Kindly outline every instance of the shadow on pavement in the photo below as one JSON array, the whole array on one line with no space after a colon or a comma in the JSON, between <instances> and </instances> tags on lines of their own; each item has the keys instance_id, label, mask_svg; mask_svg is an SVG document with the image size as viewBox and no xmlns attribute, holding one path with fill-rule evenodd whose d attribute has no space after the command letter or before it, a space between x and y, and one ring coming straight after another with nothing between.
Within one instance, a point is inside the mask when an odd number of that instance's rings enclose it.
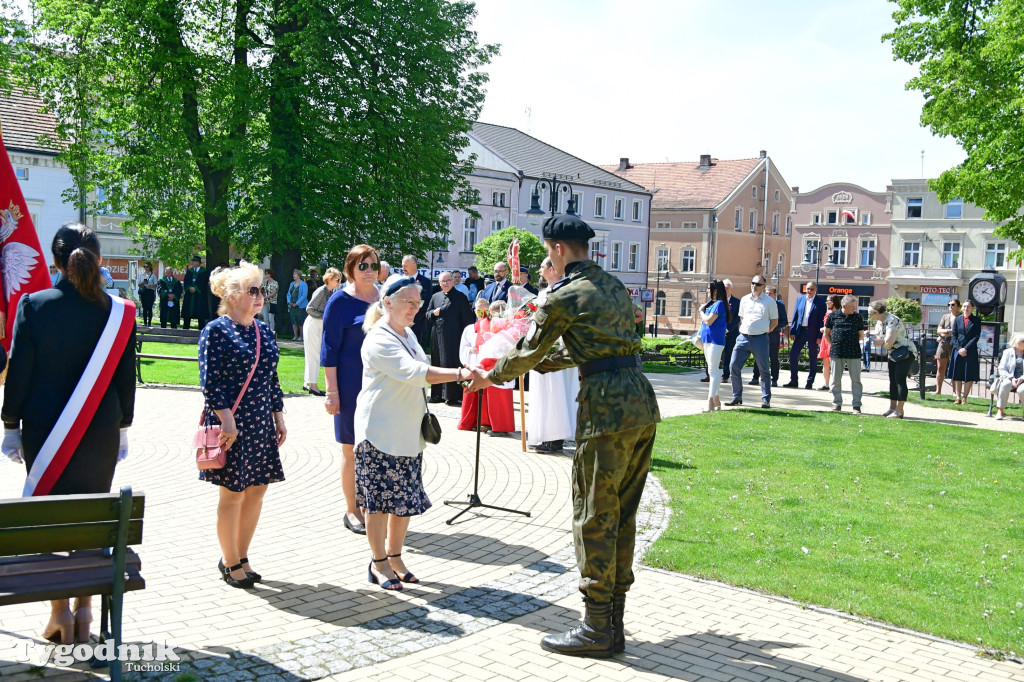
<instances>
[{"instance_id":1,"label":"shadow on pavement","mask_svg":"<svg viewBox=\"0 0 1024 682\"><path fill-rule=\"evenodd\" d=\"M809 679L833 682L865 682L867 678L853 676L797 660L791 660L772 651L779 649L802 648L806 645L788 642L747 639L740 636L723 634L711 631L682 635L659 642L631 643L627 635L627 654L614 659L630 667L684 680L707 679L709 673L716 679L734 678L778 680ZM665 662L666 658L676 659L678 666ZM649 654L658 654L654 659Z\"/></svg>"},{"instance_id":2,"label":"shadow on pavement","mask_svg":"<svg viewBox=\"0 0 1024 682\"><path fill-rule=\"evenodd\" d=\"M525 567L547 558L548 554L527 545L511 544L494 537L463 532L449 533L436 533L409 531L406 538L405 546L432 557L447 558L455 558L480 564L499 566L518 565ZM493 510L483 510L489 514L500 515L507 513ZM463 507L451 507L452 515ZM472 518L470 514L462 518Z\"/></svg>"}]
</instances>

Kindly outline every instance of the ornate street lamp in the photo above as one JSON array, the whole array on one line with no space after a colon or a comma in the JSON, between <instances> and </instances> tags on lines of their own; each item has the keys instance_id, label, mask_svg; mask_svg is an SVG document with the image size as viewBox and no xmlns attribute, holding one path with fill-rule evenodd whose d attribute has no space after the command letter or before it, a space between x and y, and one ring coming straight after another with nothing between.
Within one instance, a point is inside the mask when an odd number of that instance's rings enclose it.
<instances>
[{"instance_id":1,"label":"ornate street lamp","mask_svg":"<svg viewBox=\"0 0 1024 682\"><path fill-rule=\"evenodd\" d=\"M824 267L826 273L830 275L834 273L836 269L836 264L834 261L835 256L830 245L821 245L819 241L816 248L808 248L803 261L800 265L801 271L808 274L813 266L815 273L815 288L818 289L819 277L821 262L822 250L828 250L830 255Z\"/></svg>"},{"instance_id":2,"label":"ornate street lamp","mask_svg":"<svg viewBox=\"0 0 1024 682\"><path fill-rule=\"evenodd\" d=\"M571 185L568 181L560 181L553 174L551 179L540 179L536 182L531 195L531 206L526 215L544 216L545 212L540 205L540 189L550 190L549 195L549 210L551 217L557 213L559 192L566 192L569 198L566 215L576 215L576 208Z\"/></svg>"}]
</instances>

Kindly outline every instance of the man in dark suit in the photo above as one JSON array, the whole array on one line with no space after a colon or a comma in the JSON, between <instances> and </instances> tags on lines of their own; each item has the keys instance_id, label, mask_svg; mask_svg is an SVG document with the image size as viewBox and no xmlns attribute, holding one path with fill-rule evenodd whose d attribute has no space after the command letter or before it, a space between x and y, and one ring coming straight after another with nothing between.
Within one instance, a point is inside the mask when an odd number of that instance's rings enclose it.
<instances>
[{"instance_id":1,"label":"man in dark suit","mask_svg":"<svg viewBox=\"0 0 1024 682\"><path fill-rule=\"evenodd\" d=\"M520 281L524 289L535 296L538 295L539 291L536 286L530 283L529 278L529 268L525 266L520 266Z\"/></svg>"},{"instance_id":2,"label":"man in dark suit","mask_svg":"<svg viewBox=\"0 0 1024 682\"><path fill-rule=\"evenodd\" d=\"M730 382L730 368L733 351L739 335L740 319L739 313L740 309L740 300L732 295L732 283L730 279L726 279L722 281L725 286L729 305L732 312L732 323L727 326L725 344L722 356L723 368L722 383Z\"/></svg>"},{"instance_id":3,"label":"man in dark suit","mask_svg":"<svg viewBox=\"0 0 1024 682\"><path fill-rule=\"evenodd\" d=\"M423 302L414 319L412 329L423 348L427 348L427 335L426 306L433 294L433 287L430 280L418 272L418 263L414 256L408 254L403 256L402 263L402 268L405 275L411 277L415 277L421 288L421 298Z\"/></svg>"},{"instance_id":4,"label":"man in dark suit","mask_svg":"<svg viewBox=\"0 0 1024 682\"><path fill-rule=\"evenodd\" d=\"M454 368L462 366L459 351L463 332L476 318L466 296L454 288L454 280L451 272L446 271L439 274L440 291L434 294L430 300L426 309L426 317L431 333L431 366ZM461 386L456 382L432 384L430 402L435 403L443 401L452 406L461 405L463 392Z\"/></svg>"},{"instance_id":5,"label":"man in dark suit","mask_svg":"<svg viewBox=\"0 0 1024 682\"><path fill-rule=\"evenodd\" d=\"M777 296L777 289L775 285L769 285L766 289L766 294L775 299L779 314L779 324L768 333L770 361L771 387L777 387L780 373L780 361L779 354L781 343L781 334L787 324L787 311L782 301ZM752 385L758 385L760 373L758 367L755 362L752 380L748 383Z\"/></svg>"},{"instance_id":6,"label":"man in dark suit","mask_svg":"<svg viewBox=\"0 0 1024 682\"><path fill-rule=\"evenodd\" d=\"M798 374L800 352L806 346L809 357L809 372L805 388L812 388L817 369L817 357L826 308L824 299L816 296L817 289L815 282L808 282L805 287L806 293L798 297L794 309L789 332L792 343L790 354L790 364L791 380L783 387L794 388L799 387Z\"/></svg>"},{"instance_id":7,"label":"man in dark suit","mask_svg":"<svg viewBox=\"0 0 1024 682\"><path fill-rule=\"evenodd\" d=\"M508 290L511 284L508 278L509 267L503 262L499 262L494 265L494 281L487 285L478 296L484 298L490 303L497 301L507 301Z\"/></svg>"}]
</instances>

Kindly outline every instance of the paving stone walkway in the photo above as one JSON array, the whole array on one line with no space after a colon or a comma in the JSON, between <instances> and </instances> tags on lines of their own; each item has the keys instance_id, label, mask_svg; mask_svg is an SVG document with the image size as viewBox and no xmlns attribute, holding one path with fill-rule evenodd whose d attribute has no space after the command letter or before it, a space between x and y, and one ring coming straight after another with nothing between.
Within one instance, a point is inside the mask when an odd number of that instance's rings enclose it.
<instances>
[{"instance_id":1,"label":"paving stone walkway","mask_svg":"<svg viewBox=\"0 0 1024 682\"><path fill-rule=\"evenodd\" d=\"M472 510L451 527L444 522L460 509L443 505L444 500L465 500L472 487L475 438L455 429L456 410L441 405L442 444L426 451L425 483L435 507L412 521L404 557L423 582L398 593L385 592L365 579L369 553L365 540L341 526L343 504L338 483L339 452L320 400L304 395L286 399L289 439L282 453L287 480L271 487L250 555L266 582L253 591L233 590L216 578L215 488L197 480L185 438L202 399L195 390L141 387L131 456L118 470L114 485L129 484L147 493L145 539L141 552L148 589L126 595L125 638L132 642L166 641L182 659L178 671L132 675L136 678L176 680L417 680L762 680L1024 680L1024 665L979 657L973 649L736 588L641 567L627 609L628 652L610 661L565 658L543 652L536 643L542 635L578 621L580 605L570 529L569 456L522 453L517 439L483 437L480 495L486 503L531 511L529 518L491 510ZM13 659L18 647L37 637L47 612L43 603L0 608L0 677L10 681L90 679L86 666L40 668ZM652 375L665 417L700 411L707 388L697 376ZM663 491L652 477L641 510L641 551L657 537L668 521ZM1024 422L995 422L981 415L908 406L908 417L1024 432ZM826 410L831 396L825 392L780 389L773 398L773 406ZM19 495L24 470L0 461L0 498ZM888 402L868 396L864 411L880 413ZM885 382L867 375L870 391Z\"/></svg>"}]
</instances>

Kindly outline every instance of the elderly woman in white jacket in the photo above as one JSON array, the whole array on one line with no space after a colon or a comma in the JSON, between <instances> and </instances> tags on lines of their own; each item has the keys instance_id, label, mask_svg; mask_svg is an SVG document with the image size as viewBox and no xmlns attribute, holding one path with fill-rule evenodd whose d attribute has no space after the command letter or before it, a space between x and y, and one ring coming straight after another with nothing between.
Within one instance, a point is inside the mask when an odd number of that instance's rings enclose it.
<instances>
[{"instance_id":1,"label":"elderly woman in white jacket","mask_svg":"<svg viewBox=\"0 0 1024 682\"><path fill-rule=\"evenodd\" d=\"M1017 332L1010 339L1009 347L1003 352L998 367L998 378L993 388L996 394L998 411L996 419L1000 420L1004 418L1004 413L1011 391L1017 393L1019 400L1024 404L1024 332Z\"/></svg>"},{"instance_id":2,"label":"elderly woman in white jacket","mask_svg":"<svg viewBox=\"0 0 1024 682\"><path fill-rule=\"evenodd\" d=\"M432 367L410 328L423 302L415 278L396 273L381 285L379 301L367 310L363 328L366 334L361 350L363 369L362 388L357 398L354 421L356 496L357 506L366 510L366 535L372 552L367 579L387 590L402 590L403 584L420 582L404 564L401 553L411 516L421 514L432 505L423 487L422 473L423 451L426 444L419 429L426 405L425 388L431 384L468 380L472 374L465 368Z\"/></svg>"}]
</instances>

